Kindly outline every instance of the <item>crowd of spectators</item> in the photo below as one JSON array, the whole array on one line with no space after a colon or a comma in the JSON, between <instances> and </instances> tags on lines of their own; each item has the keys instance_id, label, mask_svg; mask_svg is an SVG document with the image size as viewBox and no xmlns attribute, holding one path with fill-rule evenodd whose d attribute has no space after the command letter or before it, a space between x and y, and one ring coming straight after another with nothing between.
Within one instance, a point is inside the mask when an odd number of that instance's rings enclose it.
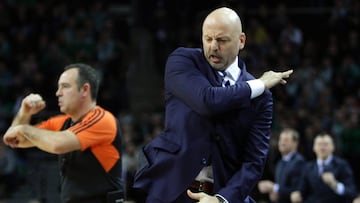
<instances>
[{"instance_id":1,"label":"crowd of spectators","mask_svg":"<svg viewBox=\"0 0 360 203\"><path fill-rule=\"evenodd\" d=\"M136 167L136 155L141 146L160 132L163 127L163 112L150 110L139 114L133 115L128 96L130 89L126 84L131 48L129 30L133 27L141 27L147 29L151 34L154 50L147 51L155 53L157 74L162 76L167 55L178 46L200 47L201 22L209 10L220 5L217 1L213 0L195 2L188 0L167 1L163 0L132 1L134 15L132 21L128 22L108 11L117 1L87 1L81 4L74 1L0 1L0 132L6 129L18 105L19 99L32 90L38 92L46 98L48 109L43 116L49 115L58 110L55 94L57 76L67 64L81 61L96 67L102 75L103 80L98 103L118 115L122 126L124 150L123 156L128 195L132 196L131 183ZM269 69L277 71L293 68L295 72L289 80L287 86L278 86L272 90L274 97L274 118L272 132L272 146L264 176L272 177L275 163L279 156L276 145L279 130L288 127L298 129L301 137L299 151L308 159L314 158L312 147L313 136L322 131L328 132L334 136L337 149L336 153L347 159L354 170L357 184L360 184L360 163L360 120L360 40L359 36L360 12L360 2L355 0L336 0L330 1L318 0L296 1L243 1L227 0L222 3L239 11L247 38L245 49L239 54L247 63L248 70L256 76Z\"/></svg>"}]
</instances>

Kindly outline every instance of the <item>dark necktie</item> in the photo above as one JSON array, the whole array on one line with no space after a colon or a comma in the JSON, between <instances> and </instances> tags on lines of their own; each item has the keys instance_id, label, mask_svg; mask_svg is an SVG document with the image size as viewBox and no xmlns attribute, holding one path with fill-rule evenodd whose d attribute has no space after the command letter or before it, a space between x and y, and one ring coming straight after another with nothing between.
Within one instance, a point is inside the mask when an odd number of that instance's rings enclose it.
<instances>
[{"instance_id":1,"label":"dark necktie","mask_svg":"<svg viewBox=\"0 0 360 203\"><path fill-rule=\"evenodd\" d=\"M324 173L325 169L325 164L326 163L322 162L318 165L319 169L319 175L323 175L321 174Z\"/></svg>"},{"instance_id":2,"label":"dark necktie","mask_svg":"<svg viewBox=\"0 0 360 203\"><path fill-rule=\"evenodd\" d=\"M221 84L226 87L229 86L230 86L230 84L229 80L225 79L225 78L227 74L225 71L220 71L218 72L221 77L222 83Z\"/></svg>"}]
</instances>

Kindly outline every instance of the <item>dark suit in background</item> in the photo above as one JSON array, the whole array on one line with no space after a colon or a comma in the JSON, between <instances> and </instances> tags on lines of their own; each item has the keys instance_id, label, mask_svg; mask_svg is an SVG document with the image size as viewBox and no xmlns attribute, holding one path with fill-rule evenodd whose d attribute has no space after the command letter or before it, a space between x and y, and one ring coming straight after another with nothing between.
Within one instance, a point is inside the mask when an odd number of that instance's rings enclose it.
<instances>
[{"instance_id":1,"label":"dark suit in background","mask_svg":"<svg viewBox=\"0 0 360 203\"><path fill-rule=\"evenodd\" d=\"M201 49L179 48L172 53L168 59L165 74L165 88L166 118L164 132L158 136L143 149L146 163L136 174L134 187L141 188L148 193L147 202L162 202L166 203L175 202L193 202L185 194L186 190L204 166L212 165L214 175L214 192L221 195L230 202L240 203L250 201L248 196L262 174L269 147L269 139L272 116L272 99L271 94L268 90L255 99L250 100L250 89L246 81L255 78L247 72L244 62L239 59L238 65L241 70L241 74L235 85L224 88L218 75L207 62Z\"/></svg>"},{"instance_id":2,"label":"dark suit in background","mask_svg":"<svg viewBox=\"0 0 360 203\"><path fill-rule=\"evenodd\" d=\"M301 181L301 177L304 170L303 170L305 163L306 163L304 158L301 154L297 153L294 153L288 161L282 160L282 159L278 161L276 165L275 176L275 182L279 185L278 194L278 203L290 203L290 196L291 192L292 192L298 188Z\"/></svg>"},{"instance_id":3,"label":"dark suit in background","mask_svg":"<svg viewBox=\"0 0 360 203\"><path fill-rule=\"evenodd\" d=\"M298 188L305 161L302 155L297 152L300 137L299 133L295 129L288 127L282 129L279 135L278 140L278 149L281 155L281 159L277 163L275 169L275 180L263 180L259 181L258 186L259 192L264 194L268 194L268 197L271 202L282 203L290 203L290 194Z\"/></svg>"},{"instance_id":4,"label":"dark suit in background","mask_svg":"<svg viewBox=\"0 0 360 203\"><path fill-rule=\"evenodd\" d=\"M348 163L344 159L334 156L333 157L330 163L324 167L324 172L329 172L333 173L337 181L344 185L344 193L341 195L336 193L333 189L323 182L319 173L319 168L316 161L312 161L306 164L304 171L300 189L301 193L303 197L304 203L350 203L357 193L356 188L354 181L354 177L351 169Z\"/></svg>"}]
</instances>

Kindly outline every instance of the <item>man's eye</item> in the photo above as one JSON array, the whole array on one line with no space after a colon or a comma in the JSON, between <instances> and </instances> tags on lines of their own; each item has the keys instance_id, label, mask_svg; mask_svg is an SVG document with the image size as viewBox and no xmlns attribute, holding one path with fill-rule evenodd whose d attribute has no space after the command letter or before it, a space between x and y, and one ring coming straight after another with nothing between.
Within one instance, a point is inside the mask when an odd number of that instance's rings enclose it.
<instances>
[{"instance_id":1,"label":"man's eye","mask_svg":"<svg viewBox=\"0 0 360 203\"><path fill-rule=\"evenodd\" d=\"M59 86L61 88L66 88L70 86L68 85L64 84Z\"/></svg>"}]
</instances>

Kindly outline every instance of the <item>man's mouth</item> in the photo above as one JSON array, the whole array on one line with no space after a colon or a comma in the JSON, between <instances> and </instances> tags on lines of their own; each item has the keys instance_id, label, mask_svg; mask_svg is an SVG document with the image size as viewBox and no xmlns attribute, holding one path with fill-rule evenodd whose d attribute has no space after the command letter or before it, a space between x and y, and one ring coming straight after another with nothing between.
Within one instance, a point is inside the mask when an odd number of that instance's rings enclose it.
<instances>
[{"instance_id":1,"label":"man's mouth","mask_svg":"<svg viewBox=\"0 0 360 203\"><path fill-rule=\"evenodd\" d=\"M209 57L211 61L215 63L219 63L221 59L221 58L215 55L210 55L210 57Z\"/></svg>"}]
</instances>

